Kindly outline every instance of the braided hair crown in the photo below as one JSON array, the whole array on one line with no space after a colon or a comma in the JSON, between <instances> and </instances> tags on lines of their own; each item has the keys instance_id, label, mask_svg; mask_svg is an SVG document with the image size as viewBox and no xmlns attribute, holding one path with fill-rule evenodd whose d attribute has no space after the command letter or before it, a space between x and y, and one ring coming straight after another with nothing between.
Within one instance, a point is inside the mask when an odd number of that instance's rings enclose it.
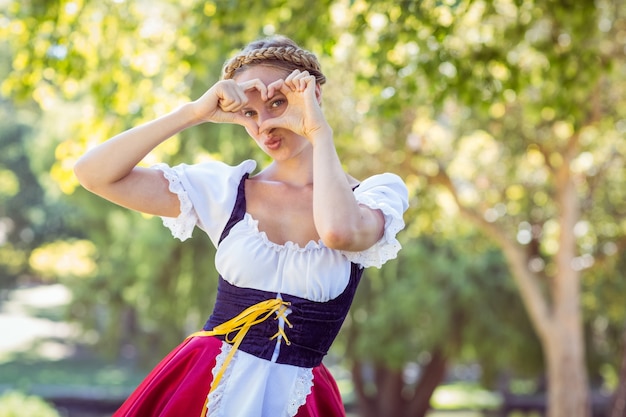
<instances>
[{"instance_id":1,"label":"braided hair crown","mask_svg":"<svg viewBox=\"0 0 626 417\"><path fill-rule=\"evenodd\" d=\"M325 83L326 79L321 71L321 67L316 56L312 53L301 48L292 40L283 36L275 36L270 38L258 40L251 43L237 55L226 62L223 68L222 79L232 79L237 73L251 66L263 64L285 69L290 72L296 69L307 71L316 78L317 85Z\"/></svg>"}]
</instances>

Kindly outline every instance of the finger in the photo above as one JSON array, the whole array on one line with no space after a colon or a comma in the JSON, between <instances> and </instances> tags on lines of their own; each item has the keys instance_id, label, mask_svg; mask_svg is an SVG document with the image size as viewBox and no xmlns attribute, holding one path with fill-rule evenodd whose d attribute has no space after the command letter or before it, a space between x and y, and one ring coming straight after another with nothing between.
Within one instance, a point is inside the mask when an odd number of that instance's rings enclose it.
<instances>
[{"instance_id":1,"label":"finger","mask_svg":"<svg viewBox=\"0 0 626 417\"><path fill-rule=\"evenodd\" d=\"M315 96L316 80L315 76L311 75L308 76L302 79L303 87L303 91L305 91L307 96Z\"/></svg>"},{"instance_id":2,"label":"finger","mask_svg":"<svg viewBox=\"0 0 626 417\"><path fill-rule=\"evenodd\" d=\"M259 126L251 120L247 119L240 125L244 126L244 127L251 136L257 136L259 133Z\"/></svg>"},{"instance_id":3,"label":"finger","mask_svg":"<svg viewBox=\"0 0 626 417\"><path fill-rule=\"evenodd\" d=\"M242 92L236 90L227 93L230 93L219 100L219 105L222 111L229 112L236 112L248 103L248 98Z\"/></svg>"},{"instance_id":4,"label":"finger","mask_svg":"<svg viewBox=\"0 0 626 417\"><path fill-rule=\"evenodd\" d=\"M241 86L232 80L228 80L229 82L225 84L223 89L222 94L224 98L228 98L234 102L243 103L247 103L248 99L245 93L244 89L241 88Z\"/></svg>"},{"instance_id":5,"label":"finger","mask_svg":"<svg viewBox=\"0 0 626 417\"><path fill-rule=\"evenodd\" d=\"M229 112L242 106L247 102L247 97L240 90L239 86L231 86L225 85L224 88L218 91L218 107L223 111Z\"/></svg>"},{"instance_id":6,"label":"finger","mask_svg":"<svg viewBox=\"0 0 626 417\"><path fill-rule=\"evenodd\" d=\"M303 71L296 77L297 81L298 91L304 91L307 87L309 83L311 77L308 71Z\"/></svg>"},{"instance_id":7,"label":"finger","mask_svg":"<svg viewBox=\"0 0 626 417\"><path fill-rule=\"evenodd\" d=\"M231 122L242 126L247 130L250 135L257 135L259 131L259 127L256 122L252 119L244 116L238 113L233 113L233 116Z\"/></svg>"},{"instance_id":8,"label":"finger","mask_svg":"<svg viewBox=\"0 0 626 417\"><path fill-rule=\"evenodd\" d=\"M240 102L242 106L248 103L248 98L244 90L238 83L234 89L234 90L236 94L238 104Z\"/></svg>"},{"instance_id":9,"label":"finger","mask_svg":"<svg viewBox=\"0 0 626 417\"><path fill-rule=\"evenodd\" d=\"M247 105L247 100L243 101L239 100L233 100L220 106L224 112L229 112L234 113L240 110L246 103Z\"/></svg>"},{"instance_id":10,"label":"finger","mask_svg":"<svg viewBox=\"0 0 626 417\"><path fill-rule=\"evenodd\" d=\"M271 131L273 129L279 128L283 128L286 126L283 126L284 122L283 118L281 117L278 117L269 119L263 121L261 125L259 126L258 127L258 132L262 134L263 133Z\"/></svg>"},{"instance_id":11,"label":"finger","mask_svg":"<svg viewBox=\"0 0 626 417\"><path fill-rule=\"evenodd\" d=\"M294 69L285 79L285 81L289 82L298 76L301 72L299 69Z\"/></svg>"},{"instance_id":12,"label":"finger","mask_svg":"<svg viewBox=\"0 0 626 417\"><path fill-rule=\"evenodd\" d=\"M226 109L229 107L234 105L235 102L236 101L228 97L226 97L218 99L218 104L219 108L223 111L227 111Z\"/></svg>"},{"instance_id":13,"label":"finger","mask_svg":"<svg viewBox=\"0 0 626 417\"><path fill-rule=\"evenodd\" d=\"M255 80L250 80L246 82L239 84L240 87L244 93L248 91L256 89L261 95L263 101L267 101L268 97L268 90L266 85L259 79L253 79Z\"/></svg>"},{"instance_id":14,"label":"finger","mask_svg":"<svg viewBox=\"0 0 626 417\"><path fill-rule=\"evenodd\" d=\"M301 71L297 69L295 69L285 80L285 84L293 91L297 90L298 81L297 81L301 73Z\"/></svg>"},{"instance_id":15,"label":"finger","mask_svg":"<svg viewBox=\"0 0 626 417\"><path fill-rule=\"evenodd\" d=\"M234 100L233 100L229 97L219 97L218 100L218 104L220 108L231 105L232 104Z\"/></svg>"},{"instance_id":16,"label":"finger","mask_svg":"<svg viewBox=\"0 0 626 417\"><path fill-rule=\"evenodd\" d=\"M278 79L267 86L267 94L268 98L272 98L277 91L281 91L285 83L285 81L281 79Z\"/></svg>"}]
</instances>

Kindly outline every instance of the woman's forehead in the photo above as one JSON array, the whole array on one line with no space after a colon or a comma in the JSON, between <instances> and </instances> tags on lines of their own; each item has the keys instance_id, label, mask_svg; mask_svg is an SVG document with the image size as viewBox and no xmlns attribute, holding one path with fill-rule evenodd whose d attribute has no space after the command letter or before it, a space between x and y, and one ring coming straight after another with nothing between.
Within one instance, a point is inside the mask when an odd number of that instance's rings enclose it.
<instances>
[{"instance_id":1,"label":"woman's forehead","mask_svg":"<svg viewBox=\"0 0 626 417\"><path fill-rule=\"evenodd\" d=\"M267 65L260 64L247 67L242 71L235 75L234 80L239 83L241 83L255 79L259 79L266 85L267 85L279 79L285 79L289 74L287 70L273 66Z\"/></svg>"}]
</instances>

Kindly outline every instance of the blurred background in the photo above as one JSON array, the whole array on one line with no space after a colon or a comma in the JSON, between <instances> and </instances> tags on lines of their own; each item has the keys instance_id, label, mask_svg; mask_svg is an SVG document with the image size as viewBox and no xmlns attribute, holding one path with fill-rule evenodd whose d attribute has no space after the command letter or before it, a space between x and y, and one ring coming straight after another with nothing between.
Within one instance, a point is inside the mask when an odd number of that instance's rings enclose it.
<instances>
[{"instance_id":1,"label":"blurred background","mask_svg":"<svg viewBox=\"0 0 626 417\"><path fill-rule=\"evenodd\" d=\"M626 364L624 351L626 318L626 6L622 0L428 0L418 1L310 0L216 1L184 0L62 0L56 1L0 0L0 417L109 416L157 361L205 321L212 309L216 280L211 243L200 232L183 244L171 237L161 220L119 208L81 189L72 173L73 163L85 150L123 130L156 117L200 95L219 79L222 63L252 39L284 33L318 55L329 82L323 88L323 105L346 170L358 178L388 170L405 178L411 199L399 258L380 269L367 270L351 312L327 361L340 385L348 412L354 417L626 416ZM143 162L194 163L210 157L234 164L247 157L266 162L240 126L206 124L189 130L164 143Z\"/></svg>"}]
</instances>

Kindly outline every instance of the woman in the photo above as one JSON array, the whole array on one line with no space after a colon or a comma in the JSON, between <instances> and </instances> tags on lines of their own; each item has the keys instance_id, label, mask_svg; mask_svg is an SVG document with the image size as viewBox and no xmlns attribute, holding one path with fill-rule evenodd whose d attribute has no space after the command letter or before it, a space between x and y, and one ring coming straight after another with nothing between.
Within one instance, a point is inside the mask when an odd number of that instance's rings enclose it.
<instances>
[{"instance_id":1,"label":"woman","mask_svg":"<svg viewBox=\"0 0 626 417\"><path fill-rule=\"evenodd\" d=\"M174 236L182 240L189 238L195 226L203 230L217 247L215 263L220 274L215 308L203 330L190 336L155 368L116 413L115 417L242 416L309 416L332 417L345 415L337 386L322 361L345 319L364 267L379 266L396 255L400 246L394 235L404 227L402 216L407 207L407 190L400 178L392 174L375 175L360 183L343 171L333 143L333 133L321 110L321 86L325 81L316 57L282 36L252 43L225 65L222 79L199 98L158 119L122 133L87 152L75 165L75 174L85 188L119 205L161 217ZM192 165L141 167L136 166L152 149L176 133L204 122L240 124L273 161L255 175L256 162L248 160L233 167L216 161Z\"/></svg>"}]
</instances>

